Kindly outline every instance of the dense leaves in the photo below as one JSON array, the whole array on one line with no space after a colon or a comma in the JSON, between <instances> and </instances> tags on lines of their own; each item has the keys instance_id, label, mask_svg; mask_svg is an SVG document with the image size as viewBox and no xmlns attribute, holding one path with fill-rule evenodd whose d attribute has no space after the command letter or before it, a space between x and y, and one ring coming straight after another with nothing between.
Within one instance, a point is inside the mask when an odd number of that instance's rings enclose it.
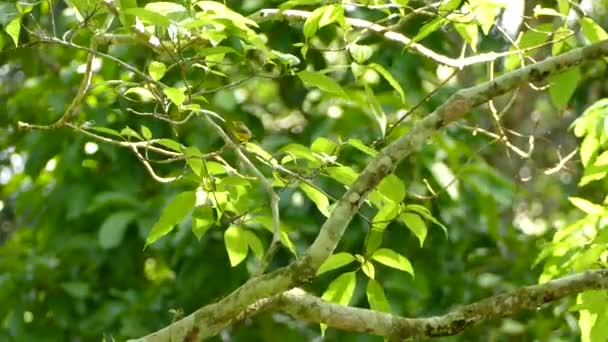
<instances>
[{"instance_id":1,"label":"dense leaves","mask_svg":"<svg viewBox=\"0 0 608 342\"><path fill-rule=\"evenodd\" d=\"M0 2L0 167L0 341L120 340L145 335L231 292L256 273L276 234L281 246L267 269L271 270L300 258L340 198L384 146L412 130L413 124L447 100L455 91L550 56L608 38L601 24L606 20L589 9L587 18L570 1L526 1L517 16L508 2L482 0L339 2L314 0L165 2L124 0L92 1ZM592 268L607 267L606 182L608 170L606 63L600 61L556 74L544 83L529 85L481 107L426 141L371 192L336 250L317 271L317 278L305 289L329 301L408 316L428 316L513 288ZM603 292L589 292L546 309L469 330L454 340L516 339L601 341L608 333L608 300ZM230 340L308 340L324 334L328 340L371 340L375 339L299 323L279 315L260 315L224 332ZM461 55L491 57L491 63L472 62L459 70L451 68ZM280 222L274 222L272 195L277 195ZM265 8L287 10L275 15L257 11ZM247 139L241 139L235 127L246 127ZM510 16L526 21L508 26Z\"/></svg>"}]
</instances>

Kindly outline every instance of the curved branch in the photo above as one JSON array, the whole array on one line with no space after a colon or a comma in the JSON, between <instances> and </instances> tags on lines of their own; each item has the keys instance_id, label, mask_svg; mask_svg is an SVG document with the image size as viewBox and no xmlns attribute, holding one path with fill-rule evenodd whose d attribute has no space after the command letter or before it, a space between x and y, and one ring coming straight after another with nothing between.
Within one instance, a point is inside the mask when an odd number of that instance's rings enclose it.
<instances>
[{"instance_id":1,"label":"curved branch","mask_svg":"<svg viewBox=\"0 0 608 342\"><path fill-rule=\"evenodd\" d=\"M285 292L270 304L270 309L267 303L263 302L265 310L280 310L296 318L318 323L322 323L332 327L352 332L358 332L372 334L386 337L392 340L402 340L416 338L425 338L454 335L470 327L488 320L496 319L515 314L525 310L534 310L548 303L589 290L608 289L608 269L600 269L577 274L561 278L542 284L522 287L514 291L497 295L471 304L459 307L443 315L425 318L406 318L382 312L342 305L325 301L298 288Z\"/></svg>"},{"instance_id":2,"label":"curved branch","mask_svg":"<svg viewBox=\"0 0 608 342\"><path fill-rule=\"evenodd\" d=\"M318 236L302 258L276 271L249 279L246 283L219 301L201 308L183 319L155 333L136 341L176 341L187 339L198 340L215 335L252 304L261 299L271 297L311 280L320 266L333 252L350 222L371 191L396 168L397 164L425 143L427 139L450 123L461 118L474 107L528 82L539 81L585 62L608 56L608 39L597 43L570 51L558 56L548 58L541 62L507 73L495 79L476 86L458 91L433 112L415 123L408 133L402 136L383 149L368 165L338 202L321 228ZM162 334L166 339L156 339Z\"/></svg>"}]
</instances>

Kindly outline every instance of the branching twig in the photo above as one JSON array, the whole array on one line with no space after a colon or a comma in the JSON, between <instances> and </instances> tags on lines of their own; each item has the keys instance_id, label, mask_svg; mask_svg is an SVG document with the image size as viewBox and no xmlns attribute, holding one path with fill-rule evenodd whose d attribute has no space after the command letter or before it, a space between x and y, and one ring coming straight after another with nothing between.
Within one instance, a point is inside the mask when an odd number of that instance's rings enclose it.
<instances>
[{"instance_id":1,"label":"branching twig","mask_svg":"<svg viewBox=\"0 0 608 342\"><path fill-rule=\"evenodd\" d=\"M496 52L490 52L464 58L455 59L438 53L416 42L402 34L388 30L387 27L364 20L353 18L346 18L346 23L356 28L369 30L383 35L386 39L397 42L430 59L440 64L460 69L471 65L493 61L511 55L525 53L553 43L554 42L546 42L531 47L516 51ZM248 17L257 22L261 22L271 20L305 20L311 16L312 12L297 10L262 9Z\"/></svg>"},{"instance_id":2,"label":"branching twig","mask_svg":"<svg viewBox=\"0 0 608 342\"><path fill-rule=\"evenodd\" d=\"M254 272L254 276L262 275L269 264L272 258L277 251L280 245L280 227L279 204L279 197L272 187L272 184L254 164L249 159L242 150L241 146L234 141L219 125L212 120L209 114L218 117L218 114L207 110L201 110L208 124L220 135L227 145L233 148L242 162L252 171L262 184L270 199L270 204L272 216L273 236L270 246L260 262L258 269Z\"/></svg>"}]
</instances>

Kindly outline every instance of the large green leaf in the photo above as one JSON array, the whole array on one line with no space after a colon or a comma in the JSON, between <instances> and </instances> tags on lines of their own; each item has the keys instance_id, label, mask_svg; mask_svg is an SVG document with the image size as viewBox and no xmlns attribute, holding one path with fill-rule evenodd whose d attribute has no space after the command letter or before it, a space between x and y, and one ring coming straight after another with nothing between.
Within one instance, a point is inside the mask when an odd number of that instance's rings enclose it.
<instances>
[{"instance_id":1,"label":"large green leaf","mask_svg":"<svg viewBox=\"0 0 608 342\"><path fill-rule=\"evenodd\" d=\"M392 250L387 248L381 248L374 252L372 259L380 263L393 268L404 271L414 276L414 272L413 268L411 264L407 258Z\"/></svg>"},{"instance_id":2,"label":"large green leaf","mask_svg":"<svg viewBox=\"0 0 608 342\"><path fill-rule=\"evenodd\" d=\"M244 230L238 226L232 225L225 231L224 236L225 247L227 251L229 257L230 263L232 267L236 266L239 264L247 257L249 246L248 240Z\"/></svg>"},{"instance_id":3,"label":"large green leaf","mask_svg":"<svg viewBox=\"0 0 608 342\"><path fill-rule=\"evenodd\" d=\"M367 298L370 308L370 309L378 311L386 312L390 312L390 306L383 289L381 285L377 281L373 279L369 279L367 285L366 292Z\"/></svg>"},{"instance_id":4,"label":"large green leaf","mask_svg":"<svg viewBox=\"0 0 608 342\"><path fill-rule=\"evenodd\" d=\"M326 259L324 263L320 266L317 272L317 275L320 275L326 272L342 267L351 263L356 260L352 254L345 252L341 252L330 255L330 257Z\"/></svg>"},{"instance_id":5,"label":"large green leaf","mask_svg":"<svg viewBox=\"0 0 608 342\"><path fill-rule=\"evenodd\" d=\"M332 94L337 95L344 97L348 97L348 96L339 84L333 79L321 73L304 70L299 72L298 76L306 86L319 88L321 90Z\"/></svg>"},{"instance_id":6,"label":"large green leaf","mask_svg":"<svg viewBox=\"0 0 608 342\"><path fill-rule=\"evenodd\" d=\"M343 274L342 274L332 281L322 296L322 299L344 305L348 305L353 295L356 283L356 276L355 272L348 272Z\"/></svg>"},{"instance_id":7,"label":"large green leaf","mask_svg":"<svg viewBox=\"0 0 608 342\"><path fill-rule=\"evenodd\" d=\"M400 218L406 225L414 234L418 238L421 248L427 236L428 229L426 225L419 215L412 213L406 212L402 214L401 213Z\"/></svg>"},{"instance_id":8,"label":"large green leaf","mask_svg":"<svg viewBox=\"0 0 608 342\"><path fill-rule=\"evenodd\" d=\"M329 201L326 195L319 190L305 183L300 183L299 187L306 195L316 205L319 210L325 217L329 217Z\"/></svg>"},{"instance_id":9,"label":"large green leaf","mask_svg":"<svg viewBox=\"0 0 608 342\"><path fill-rule=\"evenodd\" d=\"M150 245L163 236L171 232L175 225L181 222L191 210L194 206L196 201L196 195L194 191L186 191L175 196L163 210L159 219L152 228L146 240L145 246Z\"/></svg>"},{"instance_id":10,"label":"large green leaf","mask_svg":"<svg viewBox=\"0 0 608 342\"><path fill-rule=\"evenodd\" d=\"M578 83L580 79L580 72L579 68L573 68L563 72L554 76L549 79L551 84L549 91L552 100L554 104L557 108L562 109L567 105L575 91L577 87Z\"/></svg>"},{"instance_id":11,"label":"large green leaf","mask_svg":"<svg viewBox=\"0 0 608 342\"><path fill-rule=\"evenodd\" d=\"M209 205L202 205L194 208L192 215L192 230L195 236L200 240L205 234L215 223L215 219L213 213L213 208Z\"/></svg>"}]
</instances>

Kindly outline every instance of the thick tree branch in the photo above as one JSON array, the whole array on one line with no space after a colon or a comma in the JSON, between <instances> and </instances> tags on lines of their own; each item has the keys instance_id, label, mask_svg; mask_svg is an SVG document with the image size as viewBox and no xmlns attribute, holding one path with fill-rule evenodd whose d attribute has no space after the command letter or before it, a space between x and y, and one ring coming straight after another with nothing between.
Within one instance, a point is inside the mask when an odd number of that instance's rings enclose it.
<instances>
[{"instance_id":1,"label":"thick tree branch","mask_svg":"<svg viewBox=\"0 0 608 342\"><path fill-rule=\"evenodd\" d=\"M608 55L608 39L588 46L573 50L558 56L549 58L541 62L510 72L480 85L458 91L432 113L415 123L408 133L393 142L381 151L368 165L349 189L338 202L321 228L319 234L304 256L286 267L261 276L252 278L236 290L218 302L204 307L158 332L137 341L178 341L190 339L194 341L215 335L252 304L263 298L271 297L311 280L322 263L332 254L347 227L369 193L379 184L381 180L392 172L399 162L415 151L426 142L429 137L450 123L464 116L474 107L528 82L539 81L585 62L595 60Z\"/></svg>"},{"instance_id":2,"label":"thick tree branch","mask_svg":"<svg viewBox=\"0 0 608 342\"><path fill-rule=\"evenodd\" d=\"M381 336L397 341L415 338L424 338L454 335L470 327L486 321L516 314L524 310L532 310L554 301L589 290L599 290L608 288L608 269L600 269L577 274L557 279L543 284L523 287L514 291L487 298L478 302L459 307L443 315L425 318L406 318L382 312L330 303L296 288L285 292L270 304L263 302L265 310L279 310L289 314L295 318L317 323L324 323L331 327L353 332L367 333Z\"/></svg>"}]
</instances>

